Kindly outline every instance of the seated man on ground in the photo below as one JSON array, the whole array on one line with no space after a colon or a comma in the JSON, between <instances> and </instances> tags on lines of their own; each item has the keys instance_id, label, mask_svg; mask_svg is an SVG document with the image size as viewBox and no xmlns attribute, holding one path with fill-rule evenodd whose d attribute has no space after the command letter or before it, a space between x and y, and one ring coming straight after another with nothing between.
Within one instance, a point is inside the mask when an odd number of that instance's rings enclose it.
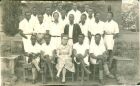
<instances>
[{"instance_id":1,"label":"seated man on ground","mask_svg":"<svg viewBox=\"0 0 140 86\"><path fill-rule=\"evenodd\" d=\"M32 64L32 74L33 78L31 79L33 79L33 83L35 83L37 78L37 74L38 76L37 72L40 72L40 68L39 65L40 61L39 52L36 45L36 38L37 40L36 35L32 35L31 38L31 43L27 46L29 47L28 52L26 55L26 59L27 63Z\"/></svg>"},{"instance_id":2,"label":"seated man on ground","mask_svg":"<svg viewBox=\"0 0 140 86\"><path fill-rule=\"evenodd\" d=\"M81 65L82 69L88 74L92 73L86 68L86 65L89 66L89 61L88 63L89 56L88 58L89 50L89 44L84 43L84 41L85 35L83 34L79 34L78 38L78 42L73 45L73 47L74 59L76 63Z\"/></svg>"},{"instance_id":3,"label":"seated man on ground","mask_svg":"<svg viewBox=\"0 0 140 86\"><path fill-rule=\"evenodd\" d=\"M101 39L101 35L100 34L96 34L95 37L95 43L94 41L91 45L90 43L90 51L89 49L90 55L90 61L91 65L94 64L99 64L99 79L102 84L104 84L103 77L103 73L104 75L103 71L104 69L105 74L110 78L114 78L114 77L109 71L107 63L107 58L105 46L104 47L103 43L100 42L102 42Z\"/></svg>"},{"instance_id":4,"label":"seated man on ground","mask_svg":"<svg viewBox=\"0 0 140 86\"><path fill-rule=\"evenodd\" d=\"M43 43L42 47L43 45L42 50L42 57L41 58L43 66L45 73L45 77L47 75L48 77L47 73L47 69L48 69L52 79L53 81L53 73L52 68L53 68L52 64L54 64L55 58L55 49L53 43L52 45L51 36L50 34L45 34L44 38L45 42L46 43ZM45 78L46 80L46 77Z\"/></svg>"}]
</instances>

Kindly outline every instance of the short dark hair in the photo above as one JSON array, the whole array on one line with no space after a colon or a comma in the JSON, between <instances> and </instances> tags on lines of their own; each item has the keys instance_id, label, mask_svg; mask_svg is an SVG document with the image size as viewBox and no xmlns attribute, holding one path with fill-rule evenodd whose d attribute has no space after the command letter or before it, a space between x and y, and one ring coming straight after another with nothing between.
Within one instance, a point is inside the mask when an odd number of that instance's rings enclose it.
<instances>
[{"instance_id":1,"label":"short dark hair","mask_svg":"<svg viewBox=\"0 0 140 86\"><path fill-rule=\"evenodd\" d=\"M49 36L51 39L51 35L49 34L45 34L44 37L45 40L46 36Z\"/></svg>"},{"instance_id":2,"label":"short dark hair","mask_svg":"<svg viewBox=\"0 0 140 86\"><path fill-rule=\"evenodd\" d=\"M96 12L94 13L94 17L99 13L100 15L100 12Z\"/></svg>"},{"instance_id":3,"label":"short dark hair","mask_svg":"<svg viewBox=\"0 0 140 86\"><path fill-rule=\"evenodd\" d=\"M84 37L86 36L82 33L80 33L79 36L82 35Z\"/></svg>"},{"instance_id":4,"label":"short dark hair","mask_svg":"<svg viewBox=\"0 0 140 86\"><path fill-rule=\"evenodd\" d=\"M100 36L101 38L101 34L98 33L94 36Z\"/></svg>"},{"instance_id":5,"label":"short dark hair","mask_svg":"<svg viewBox=\"0 0 140 86\"><path fill-rule=\"evenodd\" d=\"M85 16L87 19L87 16L84 12L81 16Z\"/></svg>"},{"instance_id":6,"label":"short dark hair","mask_svg":"<svg viewBox=\"0 0 140 86\"><path fill-rule=\"evenodd\" d=\"M61 35L61 39L64 37L68 37L69 38L67 34L63 33Z\"/></svg>"},{"instance_id":7,"label":"short dark hair","mask_svg":"<svg viewBox=\"0 0 140 86\"><path fill-rule=\"evenodd\" d=\"M112 17L114 16L113 12L107 12L109 13L113 16Z\"/></svg>"}]
</instances>

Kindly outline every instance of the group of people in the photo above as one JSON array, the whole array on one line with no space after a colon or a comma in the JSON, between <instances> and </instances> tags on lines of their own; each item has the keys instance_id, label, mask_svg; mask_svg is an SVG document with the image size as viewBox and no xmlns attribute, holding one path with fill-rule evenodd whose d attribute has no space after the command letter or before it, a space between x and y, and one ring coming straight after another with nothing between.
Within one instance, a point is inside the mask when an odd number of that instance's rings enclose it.
<instances>
[{"instance_id":1,"label":"group of people","mask_svg":"<svg viewBox=\"0 0 140 86\"><path fill-rule=\"evenodd\" d=\"M100 18L100 13L96 11L97 12L93 12L93 9L91 8L87 5L85 5L85 12L80 12L77 8L77 4L75 3L74 2L72 8L67 14L65 10L60 10L58 9L51 12L51 8L47 7L45 13L43 14L42 12L36 13L36 9L34 8L33 7L32 11L28 10L25 11L24 18L19 24L19 32L22 37L23 41L24 49L25 53L24 55L28 64L32 64L33 83L35 83L37 77L37 73L42 71L42 67L45 72L45 76L48 76L47 72L48 70L50 74L53 79L54 75L52 71L52 64L55 64L55 66L57 70L56 78L60 78L61 71L62 73L62 83L66 83L65 75L66 77L66 71L68 70L71 72L75 72L75 74L77 73L76 66L77 65L81 65L81 67L87 74L91 74L91 70L87 69L86 65L87 66L91 66L95 64L99 64L99 79L102 84L103 82L104 71L107 76L111 78L115 77L110 73L110 69L112 61L113 53L112 54L114 43L114 41L117 36L119 32L118 24L113 20L113 13L111 12L107 12L106 22L101 21Z\"/></svg>"}]
</instances>

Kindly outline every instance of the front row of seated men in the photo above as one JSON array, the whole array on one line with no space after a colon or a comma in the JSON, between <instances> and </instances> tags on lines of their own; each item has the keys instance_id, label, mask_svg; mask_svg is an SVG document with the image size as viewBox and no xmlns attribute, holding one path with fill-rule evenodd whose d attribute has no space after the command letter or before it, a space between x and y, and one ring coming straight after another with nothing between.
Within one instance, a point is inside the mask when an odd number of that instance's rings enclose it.
<instances>
[{"instance_id":1,"label":"front row of seated men","mask_svg":"<svg viewBox=\"0 0 140 86\"><path fill-rule=\"evenodd\" d=\"M67 35L63 34L62 33L61 39L61 43L59 47L55 48L54 49L54 45L51 42L51 36L50 34L46 34L42 36L32 35L31 38L31 42L28 47L30 47L26 55L26 62L27 60L28 64L32 64L32 72L33 78L33 82L34 84L37 78L38 72L42 72L43 69L45 72L44 77L49 75L46 72L49 71L51 78L54 78L52 70L52 65L50 64L55 64L57 71L56 78L60 78L60 74L62 71L62 83L65 83L66 81L65 77L66 75L66 71L69 70L70 72L74 72L77 73L77 70L75 69L75 65L80 64L83 69L87 74L91 74L90 70L89 70L85 67L88 66L95 64L99 64L99 79L101 83L104 83L103 79L104 73L104 71L106 75L111 78L115 78L114 77L109 71L107 63L107 55L105 47L103 44L101 40L101 35L99 34L97 34L93 37L95 37L95 43L93 43L89 45L85 43L83 43L85 37L84 34L79 34L78 38L78 42L76 43L72 46L69 45L68 42L69 39ZM41 64L41 66L38 65ZM46 79L45 80L46 82Z\"/></svg>"}]
</instances>

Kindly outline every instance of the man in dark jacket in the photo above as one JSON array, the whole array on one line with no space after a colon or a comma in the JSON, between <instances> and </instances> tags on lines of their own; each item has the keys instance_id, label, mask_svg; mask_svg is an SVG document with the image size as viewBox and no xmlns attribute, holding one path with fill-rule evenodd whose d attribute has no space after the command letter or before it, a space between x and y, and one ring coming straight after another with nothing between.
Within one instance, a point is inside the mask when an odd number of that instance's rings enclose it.
<instances>
[{"instance_id":1,"label":"man in dark jacket","mask_svg":"<svg viewBox=\"0 0 140 86\"><path fill-rule=\"evenodd\" d=\"M66 24L64 30L64 34L67 34L69 37L69 44L71 45L77 42L78 42L78 36L81 32L81 29L79 25L75 23L74 22L74 16L75 15L71 14L69 16L69 24Z\"/></svg>"}]
</instances>

